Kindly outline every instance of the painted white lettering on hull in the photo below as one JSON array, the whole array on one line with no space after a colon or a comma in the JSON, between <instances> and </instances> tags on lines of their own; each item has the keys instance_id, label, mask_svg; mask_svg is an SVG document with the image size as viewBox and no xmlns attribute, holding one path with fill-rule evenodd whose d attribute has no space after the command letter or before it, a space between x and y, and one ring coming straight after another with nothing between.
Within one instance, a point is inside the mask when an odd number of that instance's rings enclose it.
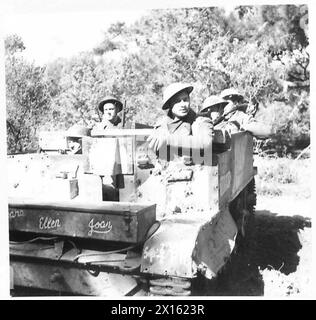
<instances>
[{"instance_id":1,"label":"painted white lettering on hull","mask_svg":"<svg viewBox=\"0 0 316 320\"><path fill-rule=\"evenodd\" d=\"M61 227L61 224L59 219L54 219L50 217L40 217L39 222L39 229L42 230L47 230L56 229Z\"/></svg>"},{"instance_id":2,"label":"painted white lettering on hull","mask_svg":"<svg viewBox=\"0 0 316 320\"><path fill-rule=\"evenodd\" d=\"M111 231L112 230L112 226L111 221L103 221L105 220L94 222L94 219L92 218L89 223L89 228L88 235L91 236L92 236L93 233L105 234Z\"/></svg>"},{"instance_id":3,"label":"painted white lettering on hull","mask_svg":"<svg viewBox=\"0 0 316 320\"><path fill-rule=\"evenodd\" d=\"M16 209L10 209L9 212L9 219L13 219L17 217L23 217L25 215L23 211L24 210Z\"/></svg>"}]
</instances>

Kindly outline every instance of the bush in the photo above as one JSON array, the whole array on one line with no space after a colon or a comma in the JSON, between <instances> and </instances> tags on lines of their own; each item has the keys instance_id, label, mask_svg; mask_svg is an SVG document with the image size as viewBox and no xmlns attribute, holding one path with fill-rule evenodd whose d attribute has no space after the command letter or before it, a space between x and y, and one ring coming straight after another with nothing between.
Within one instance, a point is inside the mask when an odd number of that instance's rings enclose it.
<instances>
[{"instance_id":1,"label":"bush","mask_svg":"<svg viewBox=\"0 0 316 320\"><path fill-rule=\"evenodd\" d=\"M259 180L257 183L257 192L259 195L275 197L276 196L281 196L283 193L280 187L279 187L274 184L270 184L266 182L262 181Z\"/></svg>"},{"instance_id":2,"label":"bush","mask_svg":"<svg viewBox=\"0 0 316 320\"><path fill-rule=\"evenodd\" d=\"M272 124L275 134L268 140L264 142L261 146L260 152L268 154L274 153L280 157L297 154L298 150L302 150L310 144L310 122L309 99L309 95L305 93L297 94L296 98L290 99L284 102L278 101L266 105L266 107L259 110L257 118L262 122Z\"/></svg>"},{"instance_id":3,"label":"bush","mask_svg":"<svg viewBox=\"0 0 316 320\"><path fill-rule=\"evenodd\" d=\"M257 157L254 164L258 167L258 174L256 177L257 195L272 196L284 196L310 198L311 191L310 182L311 163L310 159L305 159L295 160L290 158L266 157Z\"/></svg>"},{"instance_id":4,"label":"bush","mask_svg":"<svg viewBox=\"0 0 316 320\"><path fill-rule=\"evenodd\" d=\"M259 179L270 183L285 184L297 183L298 179L298 175L296 171L292 166L293 160L288 158L264 158L264 161L261 160L258 175Z\"/></svg>"}]
</instances>

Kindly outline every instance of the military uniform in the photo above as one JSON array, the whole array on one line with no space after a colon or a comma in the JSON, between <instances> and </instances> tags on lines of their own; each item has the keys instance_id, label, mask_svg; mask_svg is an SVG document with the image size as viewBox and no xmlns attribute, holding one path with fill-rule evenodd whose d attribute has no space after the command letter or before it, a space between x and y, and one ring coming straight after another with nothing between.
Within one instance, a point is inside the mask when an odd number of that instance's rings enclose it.
<instances>
[{"instance_id":1,"label":"military uniform","mask_svg":"<svg viewBox=\"0 0 316 320\"><path fill-rule=\"evenodd\" d=\"M238 110L236 110L227 116L227 119L224 120L225 123L233 124L235 128L233 131L237 132L245 130L246 124L253 122L255 122L255 119L250 115L249 115L242 111Z\"/></svg>"},{"instance_id":2,"label":"military uniform","mask_svg":"<svg viewBox=\"0 0 316 320\"><path fill-rule=\"evenodd\" d=\"M225 111L224 113L225 107L230 103L217 96L213 95L206 98L200 111L200 115L204 117L209 119L213 125L213 130L219 130L226 131L230 135L234 133L238 132L239 128L234 122L225 117ZM213 119L212 111L214 109L216 115Z\"/></svg>"},{"instance_id":3,"label":"military uniform","mask_svg":"<svg viewBox=\"0 0 316 320\"><path fill-rule=\"evenodd\" d=\"M229 136L240 131L239 129L240 127L238 123L236 122L223 119L223 120L218 123L214 126L214 130L221 130L226 132L230 135Z\"/></svg>"},{"instance_id":4,"label":"military uniform","mask_svg":"<svg viewBox=\"0 0 316 320\"><path fill-rule=\"evenodd\" d=\"M182 84L173 84L168 87L164 94L164 101L162 109L168 110L167 116L161 119L156 125L152 140L149 138L149 142L163 141L156 149L155 143L153 148L158 156L155 164L155 168L152 175L148 178L145 184L141 185L138 189L142 195L142 201L154 201L157 205L157 217L163 217L174 214L187 213L193 211L197 213L210 210L209 203L197 190L200 185L199 183L200 179L208 179L210 166L200 164L209 164L209 158L203 157L203 154L211 157L212 153L210 149L212 145L213 126L210 119L198 116L189 106L189 100L186 100L186 106L187 114L182 117L177 116L173 108L174 104L179 104L178 99L176 95L184 90L189 94L193 88ZM153 195L151 186L155 186L160 191ZM196 150L200 156L196 158Z\"/></svg>"},{"instance_id":5,"label":"military uniform","mask_svg":"<svg viewBox=\"0 0 316 320\"><path fill-rule=\"evenodd\" d=\"M191 154L192 156L192 148L199 149L204 148L203 143L207 143L207 140L211 145L213 132L213 126L210 119L198 116L191 108L188 114L184 119L173 119L167 116L157 123L155 127L158 133L167 134L167 138L166 143L168 147L166 158L162 156L161 158L168 161L173 160L173 161L178 160L182 161L186 164L192 164ZM183 156L183 149L190 149L190 156ZM170 151L171 147L177 148L178 154L171 154ZM203 142L200 138L204 138Z\"/></svg>"},{"instance_id":6,"label":"military uniform","mask_svg":"<svg viewBox=\"0 0 316 320\"><path fill-rule=\"evenodd\" d=\"M268 138L271 133L271 129L270 126L267 126L262 123L258 122L253 116L239 110L237 110L229 114L217 124L214 127L215 130L223 130L229 135L243 131L247 131L251 133L256 137L261 139Z\"/></svg>"},{"instance_id":7,"label":"military uniform","mask_svg":"<svg viewBox=\"0 0 316 320\"><path fill-rule=\"evenodd\" d=\"M172 102L175 97L185 91L188 95L192 92L193 88L192 86L180 83L174 83L167 87L164 92L164 96L162 108L164 110L168 110L167 116L162 119L156 126L156 129L158 129L158 133L163 132L168 133L168 138L166 142L171 145L176 145L176 143L179 139L174 140L172 137L179 136L189 137L193 139L181 139L182 147L192 146L199 147L199 139L194 138L207 137L211 139L212 135L212 126L211 122L207 119L200 117L191 109L189 105L187 106L188 112L185 116L180 118L173 115L172 112ZM186 145L186 141L188 142Z\"/></svg>"},{"instance_id":8,"label":"military uniform","mask_svg":"<svg viewBox=\"0 0 316 320\"><path fill-rule=\"evenodd\" d=\"M202 133L207 134L211 134L213 126L210 120L206 118L200 117L190 108L188 115L183 119L173 119L169 117L166 117L156 124L155 128L162 130L166 130L168 133L173 134L188 136L193 135L191 136L201 135Z\"/></svg>"},{"instance_id":9,"label":"military uniform","mask_svg":"<svg viewBox=\"0 0 316 320\"><path fill-rule=\"evenodd\" d=\"M213 119L214 129L223 131L230 136L232 134L242 131L250 131L255 137L266 138L270 133L270 128L255 120L252 114L247 114L245 111L248 106L248 103L238 91L234 89L227 89L222 92L221 97L215 96L209 96L204 102L200 112L203 116L212 118L211 114L213 109L220 113L217 119Z\"/></svg>"},{"instance_id":10,"label":"military uniform","mask_svg":"<svg viewBox=\"0 0 316 320\"><path fill-rule=\"evenodd\" d=\"M107 119L103 118L102 121L94 126L93 130L100 130L118 128L122 128L122 122L121 118L117 115L116 114L114 121L110 121ZM103 114L104 112L104 105L108 103L109 103L113 104L116 108L117 113L123 110L123 105L121 101L120 101L116 98L112 96L107 96L99 103L98 107L99 111Z\"/></svg>"},{"instance_id":11,"label":"military uniform","mask_svg":"<svg viewBox=\"0 0 316 320\"><path fill-rule=\"evenodd\" d=\"M116 114L123 110L123 104L119 100L112 96L107 96L99 103L98 108L104 115L104 105L108 103L115 105L116 110L114 119L111 121L103 117L101 122L96 124L93 129L93 132L97 131L101 131L107 129L112 129L116 128L119 129L123 127L121 118ZM119 194L117 186L118 186L118 175L116 174L114 175L101 175L102 183L102 195L103 201L119 201ZM113 168L115 165L113 162Z\"/></svg>"},{"instance_id":12,"label":"military uniform","mask_svg":"<svg viewBox=\"0 0 316 320\"><path fill-rule=\"evenodd\" d=\"M94 126L94 129L97 130L111 129L116 128L122 128L122 121L120 117L118 116L117 115L115 122L113 123L108 120L104 119L99 123Z\"/></svg>"},{"instance_id":13,"label":"military uniform","mask_svg":"<svg viewBox=\"0 0 316 320\"><path fill-rule=\"evenodd\" d=\"M246 101L241 93L235 89L231 88L222 91L220 97L224 100L228 102L228 103L224 110L225 118L225 122L233 123L236 127L237 132L245 130L246 124L254 120L252 116L246 113L246 110L248 105L248 101Z\"/></svg>"}]
</instances>

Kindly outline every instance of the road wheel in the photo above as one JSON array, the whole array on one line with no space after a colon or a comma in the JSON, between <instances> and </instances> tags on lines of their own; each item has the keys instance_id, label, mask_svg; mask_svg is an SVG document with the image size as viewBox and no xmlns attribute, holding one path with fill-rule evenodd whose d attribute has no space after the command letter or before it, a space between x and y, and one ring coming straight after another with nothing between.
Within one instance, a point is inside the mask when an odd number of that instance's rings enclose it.
<instances>
[{"instance_id":1,"label":"road wheel","mask_svg":"<svg viewBox=\"0 0 316 320\"><path fill-rule=\"evenodd\" d=\"M176 277L161 277L163 278L153 279L149 280L149 296L190 296L191 294L191 279L180 278Z\"/></svg>"}]
</instances>

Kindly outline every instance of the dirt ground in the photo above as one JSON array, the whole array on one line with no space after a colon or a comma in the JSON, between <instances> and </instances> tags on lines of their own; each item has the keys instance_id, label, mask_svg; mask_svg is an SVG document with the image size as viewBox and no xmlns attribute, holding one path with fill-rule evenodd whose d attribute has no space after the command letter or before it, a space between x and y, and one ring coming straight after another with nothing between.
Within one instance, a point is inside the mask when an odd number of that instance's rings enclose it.
<instances>
[{"instance_id":1,"label":"dirt ground","mask_svg":"<svg viewBox=\"0 0 316 320\"><path fill-rule=\"evenodd\" d=\"M311 203L309 199L301 199L283 196L272 198L258 195L256 211L253 217L249 222L248 232L245 238L240 241L238 246L230 261L217 279L209 282L204 290L204 295L211 296L263 296L267 298L304 298L311 297L312 291L312 247L311 212ZM201 289L201 282L195 285Z\"/></svg>"}]
</instances>

